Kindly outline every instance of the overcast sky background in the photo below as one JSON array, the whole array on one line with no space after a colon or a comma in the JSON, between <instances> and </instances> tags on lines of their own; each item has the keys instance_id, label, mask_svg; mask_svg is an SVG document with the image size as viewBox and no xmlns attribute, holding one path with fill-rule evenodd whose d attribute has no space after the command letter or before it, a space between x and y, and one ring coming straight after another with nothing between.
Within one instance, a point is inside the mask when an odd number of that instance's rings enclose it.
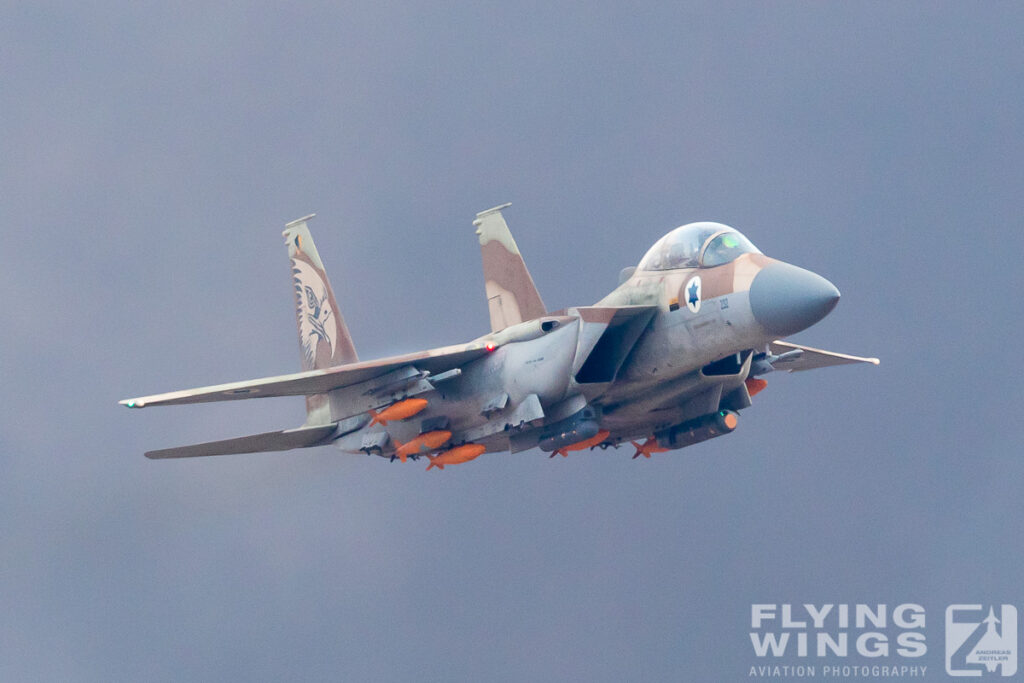
<instances>
[{"instance_id":1,"label":"overcast sky background","mask_svg":"<svg viewBox=\"0 0 1024 683\"><path fill-rule=\"evenodd\" d=\"M4 411L0 415L0 677L4 680L733 680L755 663L748 635L753 602L918 602L928 609L929 673L943 670L943 611L950 602L1022 603L1022 395L1020 375L1024 79L1024 8L1018 3L705 3L676 8L609 3L321 4L192 6L134 3L5 3L0 9L0 268ZM144 450L295 426L305 417L298 398L127 412L115 402L129 396L296 371L300 363L282 224L307 213L361 358L471 340L488 329L473 214L507 200L509 223L549 308L593 303L664 233L682 223L711 219L736 226L767 254L822 273L844 293L835 312L794 341L883 359L881 365L774 376L730 437L636 462L626 448L550 460L539 451L487 457L441 472L321 449L171 462L148 462Z\"/></svg>"}]
</instances>

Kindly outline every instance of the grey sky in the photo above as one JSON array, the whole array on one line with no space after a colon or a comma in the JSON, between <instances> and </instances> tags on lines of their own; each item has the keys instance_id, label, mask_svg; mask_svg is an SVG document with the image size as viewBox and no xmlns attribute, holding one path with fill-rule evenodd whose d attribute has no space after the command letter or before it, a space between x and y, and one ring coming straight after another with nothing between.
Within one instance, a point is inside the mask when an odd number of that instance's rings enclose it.
<instances>
[{"instance_id":1,"label":"grey sky","mask_svg":"<svg viewBox=\"0 0 1024 683\"><path fill-rule=\"evenodd\" d=\"M929 671L942 671L942 612L950 602L1022 603L1020 371L1024 78L1024 11L1018 3L712 3L675 8L610 4L478 3L409 6L377 2L207 7L141 3L6 3L0 10L0 193L4 408L0 425L0 680L736 680L755 662L748 638L751 602L921 602L928 610ZM692 220L717 220L736 226L766 253L822 273L844 293L832 316L796 339L818 347L881 357L883 365L774 377L730 437L637 463L623 449L549 460L541 454L492 455L442 473L322 450L178 462L147 462L143 450L297 425L303 403L286 399L130 412L115 404L122 397L298 370L299 357L281 226L314 210L311 226L362 358L469 340L488 328L473 213L513 200L506 216L549 307L594 303L665 231Z\"/></svg>"}]
</instances>

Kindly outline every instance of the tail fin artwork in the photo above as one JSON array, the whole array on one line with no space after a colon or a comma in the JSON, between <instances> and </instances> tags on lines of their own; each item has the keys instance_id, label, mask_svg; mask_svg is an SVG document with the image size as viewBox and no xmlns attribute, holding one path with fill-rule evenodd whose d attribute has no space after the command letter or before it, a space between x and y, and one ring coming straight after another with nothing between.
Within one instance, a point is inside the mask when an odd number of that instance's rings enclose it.
<instances>
[{"instance_id":1,"label":"tail fin artwork","mask_svg":"<svg viewBox=\"0 0 1024 683\"><path fill-rule=\"evenodd\" d=\"M486 294L488 302L492 332L497 332L509 326L543 316L547 312L526 265L503 217L501 211L511 205L506 204L478 213L473 223L481 245Z\"/></svg>"},{"instance_id":2,"label":"tail fin artwork","mask_svg":"<svg viewBox=\"0 0 1024 683\"><path fill-rule=\"evenodd\" d=\"M289 253L296 304L296 313L303 371L318 370L356 362L358 358L349 332L337 303L327 275L306 222L316 215L312 214L287 224L283 233ZM326 393L306 396L307 424L325 424L330 422L329 403Z\"/></svg>"}]
</instances>

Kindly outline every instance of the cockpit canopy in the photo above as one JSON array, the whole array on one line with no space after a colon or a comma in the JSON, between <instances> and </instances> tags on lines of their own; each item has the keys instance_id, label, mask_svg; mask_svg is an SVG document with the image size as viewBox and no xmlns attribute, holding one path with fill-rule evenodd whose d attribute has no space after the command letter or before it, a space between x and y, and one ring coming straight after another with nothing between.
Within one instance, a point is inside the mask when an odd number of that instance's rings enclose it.
<instances>
[{"instance_id":1,"label":"cockpit canopy","mask_svg":"<svg viewBox=\"0 0 1024 683\"><path fill-rule=\"evenodd\" d=\"M761 253L747 238L734 229L723 224L711 222L698 222L682 226L668 233L652 246L639 264L639 270L658 271L685 268L712 267L731 262L740 255L746 253Z\"/></svg>"}]
</instances>

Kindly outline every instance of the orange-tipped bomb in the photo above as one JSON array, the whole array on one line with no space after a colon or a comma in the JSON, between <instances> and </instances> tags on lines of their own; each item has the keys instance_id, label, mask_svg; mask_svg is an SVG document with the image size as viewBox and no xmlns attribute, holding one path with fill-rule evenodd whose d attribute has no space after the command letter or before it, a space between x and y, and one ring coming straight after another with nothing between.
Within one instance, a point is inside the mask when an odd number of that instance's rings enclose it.
<instances>
[{"instance_id":1,"label":"orange-tipped bomb","mask_svg":"<svg viewBox=\"0 0 1024 683\"><path fill-rule=\"evenodd\" d=\"M767 381L762 379L752 378L747 378L744 382L746 386L749 396L752 397L767 387Z\"/></svg>"},{"instance_id":2,"label":"orange-tipped bomb","mask_svg":"<svg viewBox=\"0 0 1024 683\"><path fill-rule=\"evenodd\" d=\"M407 455L417 455L425 451L430 451L439 447L448 441L451 437L452 433L447 430L435 430L420 435L405 443L395 440L396 454L402 462L406 462Z\"/></svg>"},{"instance_id":3,"label":"orange-tipped bomb","mask_svg":"<svg viewBox=\"0 0 1024 683\"><path fill-rule=\"evenodd\" d=\"M372 410L369 411L373 418L370 423L371 426L375 424L387 425L388 421L397 420L403 420L413 416L425 409L428 403L427 399L417 398L413 398L400 401L389 406L380 411Z\"/></svg>"},{"instance_id":4,"label":"orange-tipped bomb","mask_svg":"<svg viewBox=\"0 0 1024 683\"><path fill-rule=\"evenodd\" d=\"M432 457L428 456L430 463L426 469L429 471L433 466L443 470L445 465L451 465L464 463L474 459L483 453L486 449L485 445L468 443L456 447Z\"/></svg>"},{"instance_id":5,"label":"orange-tipped bomb","mask_svg":"<svg viewBox=\"0 0 1024 683\"><path fill-rule=\"evenodd\" d=\"M560 454L566 458L569 452L583 450L597 445L604 441L611 433L607 430L601 430L594 436L590 438L561 448L553 452L549 457L553 458L555 455Z\"/></svg>"},{"instance_id":6,"label":"orange-tipped bomb","mask_svg":"<svg viewBox=\"0 0 1024 683\"><path fill-rule=\"evenodd\" d=\"M649 437L643 444L639 444L635 441L631 441L631 442L637 450L631 459L635 459L642 455L649 460L651 453L656 453L667 452L669 449L664 448L659 445L655 437Z\"/></svg>"}]
</instances>

